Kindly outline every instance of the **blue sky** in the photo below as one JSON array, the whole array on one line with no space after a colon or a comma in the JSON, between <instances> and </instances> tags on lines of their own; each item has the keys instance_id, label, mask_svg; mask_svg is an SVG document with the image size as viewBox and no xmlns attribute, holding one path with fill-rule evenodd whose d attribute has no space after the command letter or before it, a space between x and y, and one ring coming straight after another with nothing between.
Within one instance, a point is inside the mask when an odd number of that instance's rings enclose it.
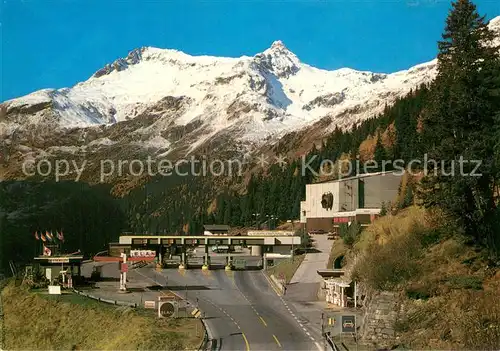
<instances>
[{"instance_id":1,"label":"blue sky","mask_svg":"<svg viewBox=\"0 0 500 351\"><path fill-rule=\"evenodd\" d=\"M253 55L266 49L275 40L279 39L304 62L321 68L332 69L343 67L382 72L394 72L434 58L450 2L441 0L394 0L390 1L316 0L216 0L195 1L185 0L87 0L71 1L49 0L0 0L1 77L0 101L26 94L38 89L67 87L86 79L104 65L126 55L132 49L143 46L179 49L190 54L205 54L223 56ZM489 19L500 14L500 0L476 0L479 11Z\"/></svg>"}]
</instances>

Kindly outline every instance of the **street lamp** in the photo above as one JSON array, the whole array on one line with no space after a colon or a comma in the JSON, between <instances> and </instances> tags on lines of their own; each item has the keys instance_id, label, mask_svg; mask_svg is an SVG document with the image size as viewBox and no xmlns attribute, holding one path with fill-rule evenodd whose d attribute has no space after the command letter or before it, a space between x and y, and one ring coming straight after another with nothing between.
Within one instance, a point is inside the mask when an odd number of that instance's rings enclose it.
<instances>
[{"instance_id":1,"label":"street lamp","mask_svg":"<svg viewBox=\"0 0 500 351\"><path fill-rule=\"evenodd\" d=\"M260 224L258 219L257 219L260 215L260 213L253 213L253 215L255 218L257 226L257 230L261 229L260 228Z\"/></svg>"},{"instance_id":2,"label":"street lamp","mask_svg":"<svg viewBox=\"0 0 500 351\"><path fill-rule=\"evenodd\" d=\"M276 220L279 218L275 215L266 215L266 216L268 219L268 225L270 230L275 229Z\"/></svg>"}]
</instances>

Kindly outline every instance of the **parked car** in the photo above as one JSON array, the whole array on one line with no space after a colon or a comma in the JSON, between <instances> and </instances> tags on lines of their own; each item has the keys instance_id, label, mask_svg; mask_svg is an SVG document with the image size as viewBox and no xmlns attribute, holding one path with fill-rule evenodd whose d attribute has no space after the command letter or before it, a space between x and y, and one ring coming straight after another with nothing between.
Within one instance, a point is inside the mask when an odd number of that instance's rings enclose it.
<instances>
[{"instance_id":1,"label":"parked car","mask_svg":"<svg viewBox=\"0 0 500 351\"><path fill-rule=\"evenodd\" d=\"M324 234L327 232L324 230L320 229L318 230L313 230L308 233L312 234Z\"/></svg>"}]
</instances>

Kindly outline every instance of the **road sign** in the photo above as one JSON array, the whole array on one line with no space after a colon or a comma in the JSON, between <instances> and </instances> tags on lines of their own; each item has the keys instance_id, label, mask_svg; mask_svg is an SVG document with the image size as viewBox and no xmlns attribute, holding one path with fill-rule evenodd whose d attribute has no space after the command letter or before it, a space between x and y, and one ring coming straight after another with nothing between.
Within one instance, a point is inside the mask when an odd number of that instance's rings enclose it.
<instances>
[{"instance_id":1,"label":"road sign","mask_svg":"<svg viewBox=\"0 0 500 351\"><path fill-rule=\"evenodd\" d=\"M335 324L335 318L329 317L328 320L328 325L331 326Z\"/></svg>"},{"instance_id":2,"label":"road sign","mask_svg":"<svg viewBox=\"0 0 500 351\"><path fill-rule=\"evenodd\" d=\"M171 317L174 315L175 311L175 305L171 302L165 302L167 303L162 303L159 308L159 314L163 317Z\"/></svg>"},{"instance_id":3,"label":"road sign","mask_svg":"<svg viewBox=\"0 0 500 351\"><path fill-rule=\"evenodd\" d=\"M197 308L195 309L190 313L196 318L199 318L201 315L201 311Z\"/></svg>"},{"instance_id":4,"label":"road sign","mask_svg":"<svg viewBox=\"0 0 500 351\"><path fill-rule=\"evenodd\" d=\"M355 316L353 315L343 315L341 318L341 323L342 333L356 333Z\"/></svg>"},{"instance_id":5,"label":"road sign","mask_svg":"<svg viewBox=\"0 0 500 351\"><path fill-rule=\"evenodd\" d=\"M155 301L144 301L144 308L149 309L155 309L156 306Z\"/></svg>"}]
</instances>

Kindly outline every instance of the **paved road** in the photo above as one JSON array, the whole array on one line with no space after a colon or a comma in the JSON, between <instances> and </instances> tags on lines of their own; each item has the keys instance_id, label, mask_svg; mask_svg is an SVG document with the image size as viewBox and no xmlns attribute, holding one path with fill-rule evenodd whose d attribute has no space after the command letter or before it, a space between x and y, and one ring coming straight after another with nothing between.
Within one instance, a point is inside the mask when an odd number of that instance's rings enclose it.
<instances>
[{"instance_id":1,"label":"paved road","mask_svg":"<svg viewBox=\"0 0 500 351\"><path fill-rule=\"evenodd\" d=\"M333 241L327 239L327 235L319 235L311 235L314 242L314 247L317 252L307 253L302 263L297 270L291 280L286 292L285 299L297 312L302 317L304 322L315 335L321 335L321 315L326 305L325 301L318 301L317 294L322 277L317 274L317 270L326 268L331 250Z\"/></svg>"},{"instance_id":2,"label":"paved road","mask_svg":"<svg viewBox=\"0 0 500 351\"><path fill-rule=\"evenodd\" d=\"M193 305L197 304L204 313L204 319L209 329L210 337L216 340L216 349L227 350L319 350L319 342L294 311L269 285L262 271L229 271L219 270L203 271L199 269L180 270L174 269L165 269L160 272L148 267L128 271L128 286L133 292L129 294L117 294L118 281L114 280L99 283L100 289L96 289L94 295L123 300L138 302L148 299L154 300L163 292L152 290L153 286L158 285L166 286L180 296L188 299ZM102 271L104 277L119 277L117 263L104 264ZM83 274L90 275L91 265L88 265Z\"/></svg>"},{"instance_id":3,"label":"paved road","mask_svg":"<svg viewBox=\"0 0 500 351\"><path fill-rule=\"evenodd\" d=\"M168 288L178 289L183 284L188 286L187 294L189 299L193 301L197 298L201 309L206 312L206 322L223 350L247 349L256 350L318 350L317 346L301 327L286 308L279 296L270 287L265 277L261 271L241 271L227 272L223 270L203 271L194 269L185 271L171 270L165 270L161 273L168 276ZM185 296L186 292L181 290L180 295Z\"/></svg>"}]
</instances>

